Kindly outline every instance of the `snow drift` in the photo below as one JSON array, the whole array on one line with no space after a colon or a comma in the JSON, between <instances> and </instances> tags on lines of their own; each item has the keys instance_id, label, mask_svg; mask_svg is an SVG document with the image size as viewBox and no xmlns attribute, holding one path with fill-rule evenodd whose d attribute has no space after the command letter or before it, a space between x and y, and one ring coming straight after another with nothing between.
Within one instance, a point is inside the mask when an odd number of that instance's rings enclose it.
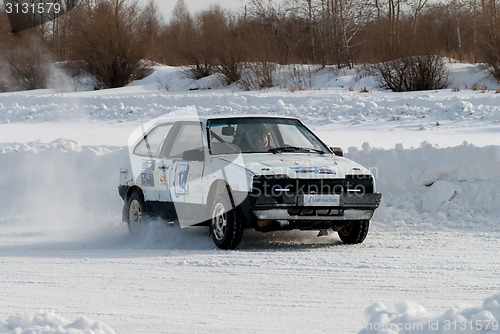
<instances>
[{"instance_id":1,"label":"snow drift","mask_svg":"<svg viewBox=\"0 0 500 334\"><path fill-rule=\"evenodd\" d=\"M365 329L361 330L359 334L417 334L487 333L496 334L500 333L500 294L496 294L485 299L482 306L466 308L453 307L440 316L427 312L423 306L412 302L401 302L395 305L396 311L392 312L388 310L384 304L378 302L373 304L365 310L365 315L367 322Z\"/></svg>"},{"instance_id":2,"label":"snow drift","mask_svg":"<svg viewBox=\"0 0 500 334\"><path fill-rule=\"evenodd\" d=\"M73 322L69 321L55 313L50 311L41 311L37 312L29 311L12 315L4 322L0 319L0 333L11 334L115 334L114 330L102 322L89 319L85 317L80 317Z\"/></svg>"}]
</instances>

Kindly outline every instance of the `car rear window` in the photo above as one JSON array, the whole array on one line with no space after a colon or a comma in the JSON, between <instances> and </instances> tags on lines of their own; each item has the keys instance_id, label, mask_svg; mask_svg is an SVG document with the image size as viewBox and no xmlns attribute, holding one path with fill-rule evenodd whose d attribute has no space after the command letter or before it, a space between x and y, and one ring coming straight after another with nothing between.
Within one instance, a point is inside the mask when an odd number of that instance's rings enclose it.
<instances>
[{"instance_id":1,"label":"car rear window","mask_svg":"<svg viewBox=\"0 0 500 334\"><path fill-rule=\"evenodd\" d=\"M173 125L174 124L164 124L156 127L143 137L143 138L136 146L134 150L134 154L141 156L154 157L158 157L163 143Z\"/></svg>"}]
</instances>

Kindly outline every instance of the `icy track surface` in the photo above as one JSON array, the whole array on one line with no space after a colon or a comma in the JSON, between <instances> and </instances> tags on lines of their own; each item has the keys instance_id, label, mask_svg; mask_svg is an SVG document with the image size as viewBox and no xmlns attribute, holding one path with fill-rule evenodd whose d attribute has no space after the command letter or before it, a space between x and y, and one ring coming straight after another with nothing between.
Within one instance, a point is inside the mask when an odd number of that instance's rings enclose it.
<instances>
[{"instance_id":1,"label":"icy track surface","mask_svg":"<svg viewBox=\"0 0 500 334\"><path fill-rule=\"evenodd\" d=\"M118 333L353 333L365 327L364 309L375 302L391 305L401 300L410 300L425 306L431 312L443 313L455 304L475 306L496 291L499 273L496 259L498 250L498 235L447 232L415 233L404 229L393 232L372 232L364 244L347 248L334 236L318 241L314 234L280 233L275 236L247 233L239 251L228 252L216 251L204 231L171 231L157 225L146 237L146 241L130 241L125 237L82 243L39 244L33 243L2 246L2 277L0 281L2 289L1 318L26 308L49 309L72 320L81 315L104 322Z\"/></svg>"},{"instance_id":2,"label":"icy track surface","mask_svg":"<svg viewBox=\"0 0 500 334\"><path fill-rule=\"evenodd\" d=\"M453 79L463 79L461 92L444 91L400 94L378 91L370 78L359 78L353 73L318 72L313 79L317 87L309 91L292 93L284 88L266 92L240 92L237 88L219 89L209 80L186 84L172 68L161 68L151 77L121 90L66 93L43 91L0 94L0 333L132 333L419 333L484 333L467 322L492 323L489 333L500 333L492 325L500 320L500 263L498 259L500 230L500 94L465 90L472 77L479 82L485 73L475 68L455 64ZM202 114L239 113L280 114L298 116L328 143L345 147L346 155L373 170L384 200L374 216L366 242L360 245L344 246L335 233L318 239L314 232L288 232L268 234L247 231L238 251L219 251L212 243L205 228L182 230L154 221L138 239L132 239L121 221L122 202L117 193L118 171L126 156L127 135L140 123L181 106L194 104ZM157 86L168 81L171 92L160 91ZM363 85L374 91L368 94L357 92ZM193 85L213 90L186 91ZM447 329L446 321L456 326Z\"/></svg>"}]
</instances>

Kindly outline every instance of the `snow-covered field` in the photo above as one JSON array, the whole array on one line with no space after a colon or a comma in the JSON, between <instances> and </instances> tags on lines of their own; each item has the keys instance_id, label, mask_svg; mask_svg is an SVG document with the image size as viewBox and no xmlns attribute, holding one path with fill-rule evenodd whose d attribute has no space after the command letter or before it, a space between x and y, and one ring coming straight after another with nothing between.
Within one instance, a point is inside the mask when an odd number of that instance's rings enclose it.
<instances>
[{"instance_id":1,"label":"snow-covered field","mask_svg":"<svg viewBox=\"0 0 500 334\"><path fill-rule=\"evenodd\" d=\"M446 90L395 94L377 89L374 79L354 71L319 70L311 74L311 85L306 91L291 91L292 80L284 75L280 88L259 92L243 92L235 86L220 88L216 76L191 83L174 68L161 67L151 76L125 88L105 91L63 92L69 85L48 90L0 94L0 333L358 333L471 333L488 328L490 333L500 333L500 259L500 95L495 84L479 66L451 64L453 85L461 91ZM204 229L181 230L155 222L140 240L131 238L121 220L122 202L117 193L119 167L127 158L126 141L131 130L149 119L193 104L200 114L258 113L298 116L329 144L343 147L347 156L370 168L377 177L378 190L384 194L382 204L375 214L367 239L362 245L344 246L335 234L319 238L312 232L288 232L265 234L247 231L238 251L218 251ZM490 88L485 92L468 90L474 84ZM365 85L371 93L359 92Z\"/></svg>"}]
</instances>

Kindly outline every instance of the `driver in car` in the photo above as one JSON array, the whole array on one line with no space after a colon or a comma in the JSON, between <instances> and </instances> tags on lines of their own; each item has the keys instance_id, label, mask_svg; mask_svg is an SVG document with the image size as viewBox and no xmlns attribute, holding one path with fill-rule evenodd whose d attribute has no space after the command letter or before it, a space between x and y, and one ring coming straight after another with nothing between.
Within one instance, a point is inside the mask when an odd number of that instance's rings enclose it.
<instances>
[{"instance_id":1,"label":"driver in car","mask_svg":"<svg viewBox=\"0 0 500 334\"><path fill-rule=\"evenodd\" d=\"M261 125L253 125L239 124L233 143L239 146L242 152L267 152L270 146L270 132L265 126Z\"/></svg>"}]
</instances>

